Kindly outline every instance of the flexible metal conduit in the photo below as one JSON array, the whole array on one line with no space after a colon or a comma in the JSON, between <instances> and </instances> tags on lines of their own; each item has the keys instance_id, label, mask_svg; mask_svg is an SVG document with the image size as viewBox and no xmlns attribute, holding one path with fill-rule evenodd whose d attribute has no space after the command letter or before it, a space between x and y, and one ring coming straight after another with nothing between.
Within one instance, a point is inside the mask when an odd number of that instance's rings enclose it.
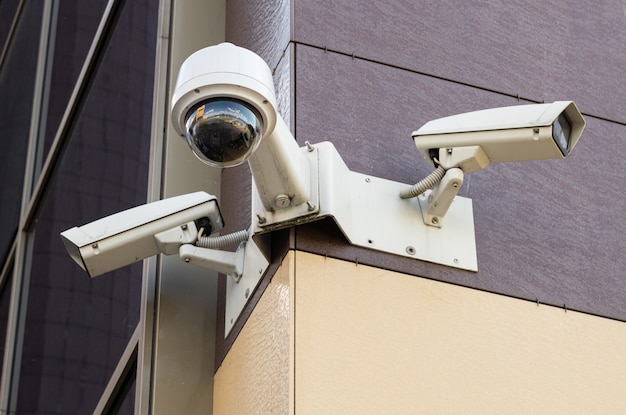
<instances>
[{"instance_id":1,"label":"flexible metal conduit","mask_svg":"<svg viewBox=\"0 0 626 415\"><path fill-rule=\"evenodd\" d=\"M228 246L240 243L249 239L249 231L246 229L229 234L215 237L200 236L196 242L196 246L213 249L219 249Z\"/></svg>"},{"instance_id":2,"label":"flexible metal conduit","mask_svg":"<svg viewBox=\"0 0 626 415\"><path fill-rule=\"evenodd\" d=\"M442 179L445 174L446 170L442 166L438 166L436 170L431 173L426 177L416 184L409 188L400 192L400 197L403 199L407 199L411 198L416 197L438 184Z\"/></svg>"}]
</instances>

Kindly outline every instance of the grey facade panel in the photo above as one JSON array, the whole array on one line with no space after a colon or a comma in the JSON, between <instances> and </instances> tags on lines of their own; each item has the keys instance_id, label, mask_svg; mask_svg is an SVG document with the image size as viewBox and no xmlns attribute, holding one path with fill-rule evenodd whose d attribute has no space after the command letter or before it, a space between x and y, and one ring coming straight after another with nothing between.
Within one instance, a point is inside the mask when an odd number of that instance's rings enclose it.
<instances>
[{"instance_id":1,"label":"grey facade panel","mask_svg":"<svg viewBox=\"0 0 626 415\"><path fill-rule=\"evenodd\" d=\"M569 99L577 101L585 112L626 123L626 102L615 91L623 91L623 69L626 65L626 55L621 53L626 42L626 20L623 3L610 0L568 2L529 0L513 3L457 0L445 2L431 2L407 0L363 3L357 0L347 0L340 3L294 0L294 41L335 50L493 90L538 101Z\"/></svg>"},{"instance_id":2,"label":"grey facade panel","mask_svg":"<svg viewBox=\"0 0 626 415\"><path fill-rule=\"evenodd\" d=\"M289 0L264 0L251 2L246 0L229 0L226 5L226 41L252 50L266 60L272 71L276 68L284 52L289 45L291 38L291 5Z\"/></svg>"}]
</instances>

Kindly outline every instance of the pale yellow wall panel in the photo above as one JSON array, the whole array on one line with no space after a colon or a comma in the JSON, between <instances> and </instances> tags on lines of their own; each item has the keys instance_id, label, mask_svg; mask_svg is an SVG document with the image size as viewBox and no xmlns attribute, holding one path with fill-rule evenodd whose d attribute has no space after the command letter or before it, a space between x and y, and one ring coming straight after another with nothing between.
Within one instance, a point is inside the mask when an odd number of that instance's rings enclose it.
<instances>
[{"instance_id":1,"label":"pale yellow wall panel","mask_svg":"<svg viewBox=\"0 0 626 415\"><path fill-rule=\"evenodd\" d=\"M290 359L290 336L291 325L290 313L291 307L290 280L293 276L293 254L289 253L265 291L217 372L214 381L214 415L288 414L290 406L290 383L293 359Z\"/></svg>"},{"instance_id":2,"label":"pale yellow wall panel","mask_svg":"<svg viewBox=\"0 0 626 415\"><path fill-rule=\"evenodd\" d=\"M413 414L418 413L439 414L529 414L624 414L626 409L626 324L614 321L451 285L309 254L297 252L295 282L295 414Z\"/></svg>"}]
</instances>

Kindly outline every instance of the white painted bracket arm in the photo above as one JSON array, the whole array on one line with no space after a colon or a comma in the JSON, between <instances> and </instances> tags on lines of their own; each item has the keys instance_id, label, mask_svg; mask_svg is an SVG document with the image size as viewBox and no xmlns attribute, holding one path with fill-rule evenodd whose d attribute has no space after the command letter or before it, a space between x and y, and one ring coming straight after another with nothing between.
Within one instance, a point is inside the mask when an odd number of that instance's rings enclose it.
<instances>
[{"instance_id":1,"label":"white painted bracket arm","mask_svg":"<svg viewBox=\"0 0 626 415\"><path fill-rule=\"evenodd\" d=\"M245 250L246 242L242 242L235 252L224 251L215 249L204 248L189 244L181 245L179 249L179 256L184 261L210 270L229 275L236 283L240 280L244 270Z\"/></svg>"},{"instance_id":2,"label":"white painted bracket arm","mask_svg":"<svg viewBox=\"0 0 626 415\"><path fill-rule=\"evenodd\" d=\"M253 239L249 237L247 241L241 242L235 252L224 251L217 249L205 248L190 244L181 245L179 249L179 256L183 261L220 273L229 275L226 284L225 336L228 335L266 270L270 264Z\"/></svg>"},{"instance_id":3,"label":"white painted bracket arm","mask_svg":"<svg viewBox=\"0 0 626 415\"><path fill-rule=\"evenodd\" d=\"M258 194L265 208L270 211L284 209L302 205L311 199L310 172L309 162L304 156L298 145L284 121L279 117L273 132L263 139L255 152L248 160L250 168Z\"/></svg>"},{"instance_id":4,"label":"white painted bracket arm","mask_svg":"<svg viewBox=\"0 0 626 415\"><path fill-rule=\"evenodd\" d=\"M440 228L444 217L461 187L463 183L464 174L462 170L458 168L452 168L447 170L440 182L434 187L432 191L419 197L420 206L424 222L427 225Z\"/></svg>"},{"instance_id":5,"label":"white painted bracket arm","mask_svg":"<svg viewBox=\"0 0 626 415\"><path fill-rule=\"evenodd\" d=\"M442 227L427 226L421 212L428 211L427 197L434 191L425 190L426 201L424 205L423 197L403 199L399 196L409 185L350 171L332 143L324 142L302 148L301 152L307 160L311 170L311 210L307 209L307 203L300 206L271 211L266 209L257 191L253 186L252 205L253 234L263 233L331 216L351 244L367 248L472 271L477 271L477 265L473 213L471 199L456 196L463 181L463 174L460 169L452 168L442 184L438 186L432 213L438 215L446 214L446 225Z\"/></svg>"}]
</instances>

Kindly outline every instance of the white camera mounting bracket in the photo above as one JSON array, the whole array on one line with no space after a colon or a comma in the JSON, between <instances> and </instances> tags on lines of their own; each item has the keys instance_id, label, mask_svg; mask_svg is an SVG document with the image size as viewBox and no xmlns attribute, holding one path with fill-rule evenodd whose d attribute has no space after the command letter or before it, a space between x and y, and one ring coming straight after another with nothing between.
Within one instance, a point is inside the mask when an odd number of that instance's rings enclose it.
<instances>
[{"instance_id":1,"label":"white camera mounting bracket","mask_svg":"<svg viewBox=\"0 0 626 415\"><path fill-rule=\"evenodd\" d=\"M179 249L179 255L182 260L188 263L227 275L225 321L225 337L229 334L234 325L268 267L269 261L261 251L255 241L250 236L247 241L241 242L235 252L231 252L218 249L211 249L189 244L182 244Z\"/></svg>"},{"instance_id":2,"label":"white camera mounting bracket","mask_svg":"<svg viewBox=\"0 0 626 415\"><path fill-rule=\"evenodd\" d=\"M446 190L440 200L448 206L437 220L439 226L430 226L425 223L430 211L432 218L442 213L428 205L428 191L425 203L418 198L401 199L398 194L410 185L350 171L331 142L324 142L313 145L308 144L301 149L311 165L311 201L298 206L272 211L267 211L261 202L254 185L252 188L252 232L257 234L329 217L333 219L351 244L401 256L477 272L477 261L472 203L471 199L455 196L463 178L452 173L446 182L456 191L452 192ZM457 188L452 187L457 182Z\"/></svg>"},{"instance_id":3,"label":"white camera mounting bracket","mask_svg":"<svg viewBox=\"0 0 626 415\"><path fill-rule=\"evenodd\" d=\"M446 171L441 181L431 190L425 192L417 197L420 205L422 216L425 224L431 226L441 228L444 216L456 198L457 194L463 183L464 174L462 170L458 168L451 168Z\"/></svg>"}]
</instances>

